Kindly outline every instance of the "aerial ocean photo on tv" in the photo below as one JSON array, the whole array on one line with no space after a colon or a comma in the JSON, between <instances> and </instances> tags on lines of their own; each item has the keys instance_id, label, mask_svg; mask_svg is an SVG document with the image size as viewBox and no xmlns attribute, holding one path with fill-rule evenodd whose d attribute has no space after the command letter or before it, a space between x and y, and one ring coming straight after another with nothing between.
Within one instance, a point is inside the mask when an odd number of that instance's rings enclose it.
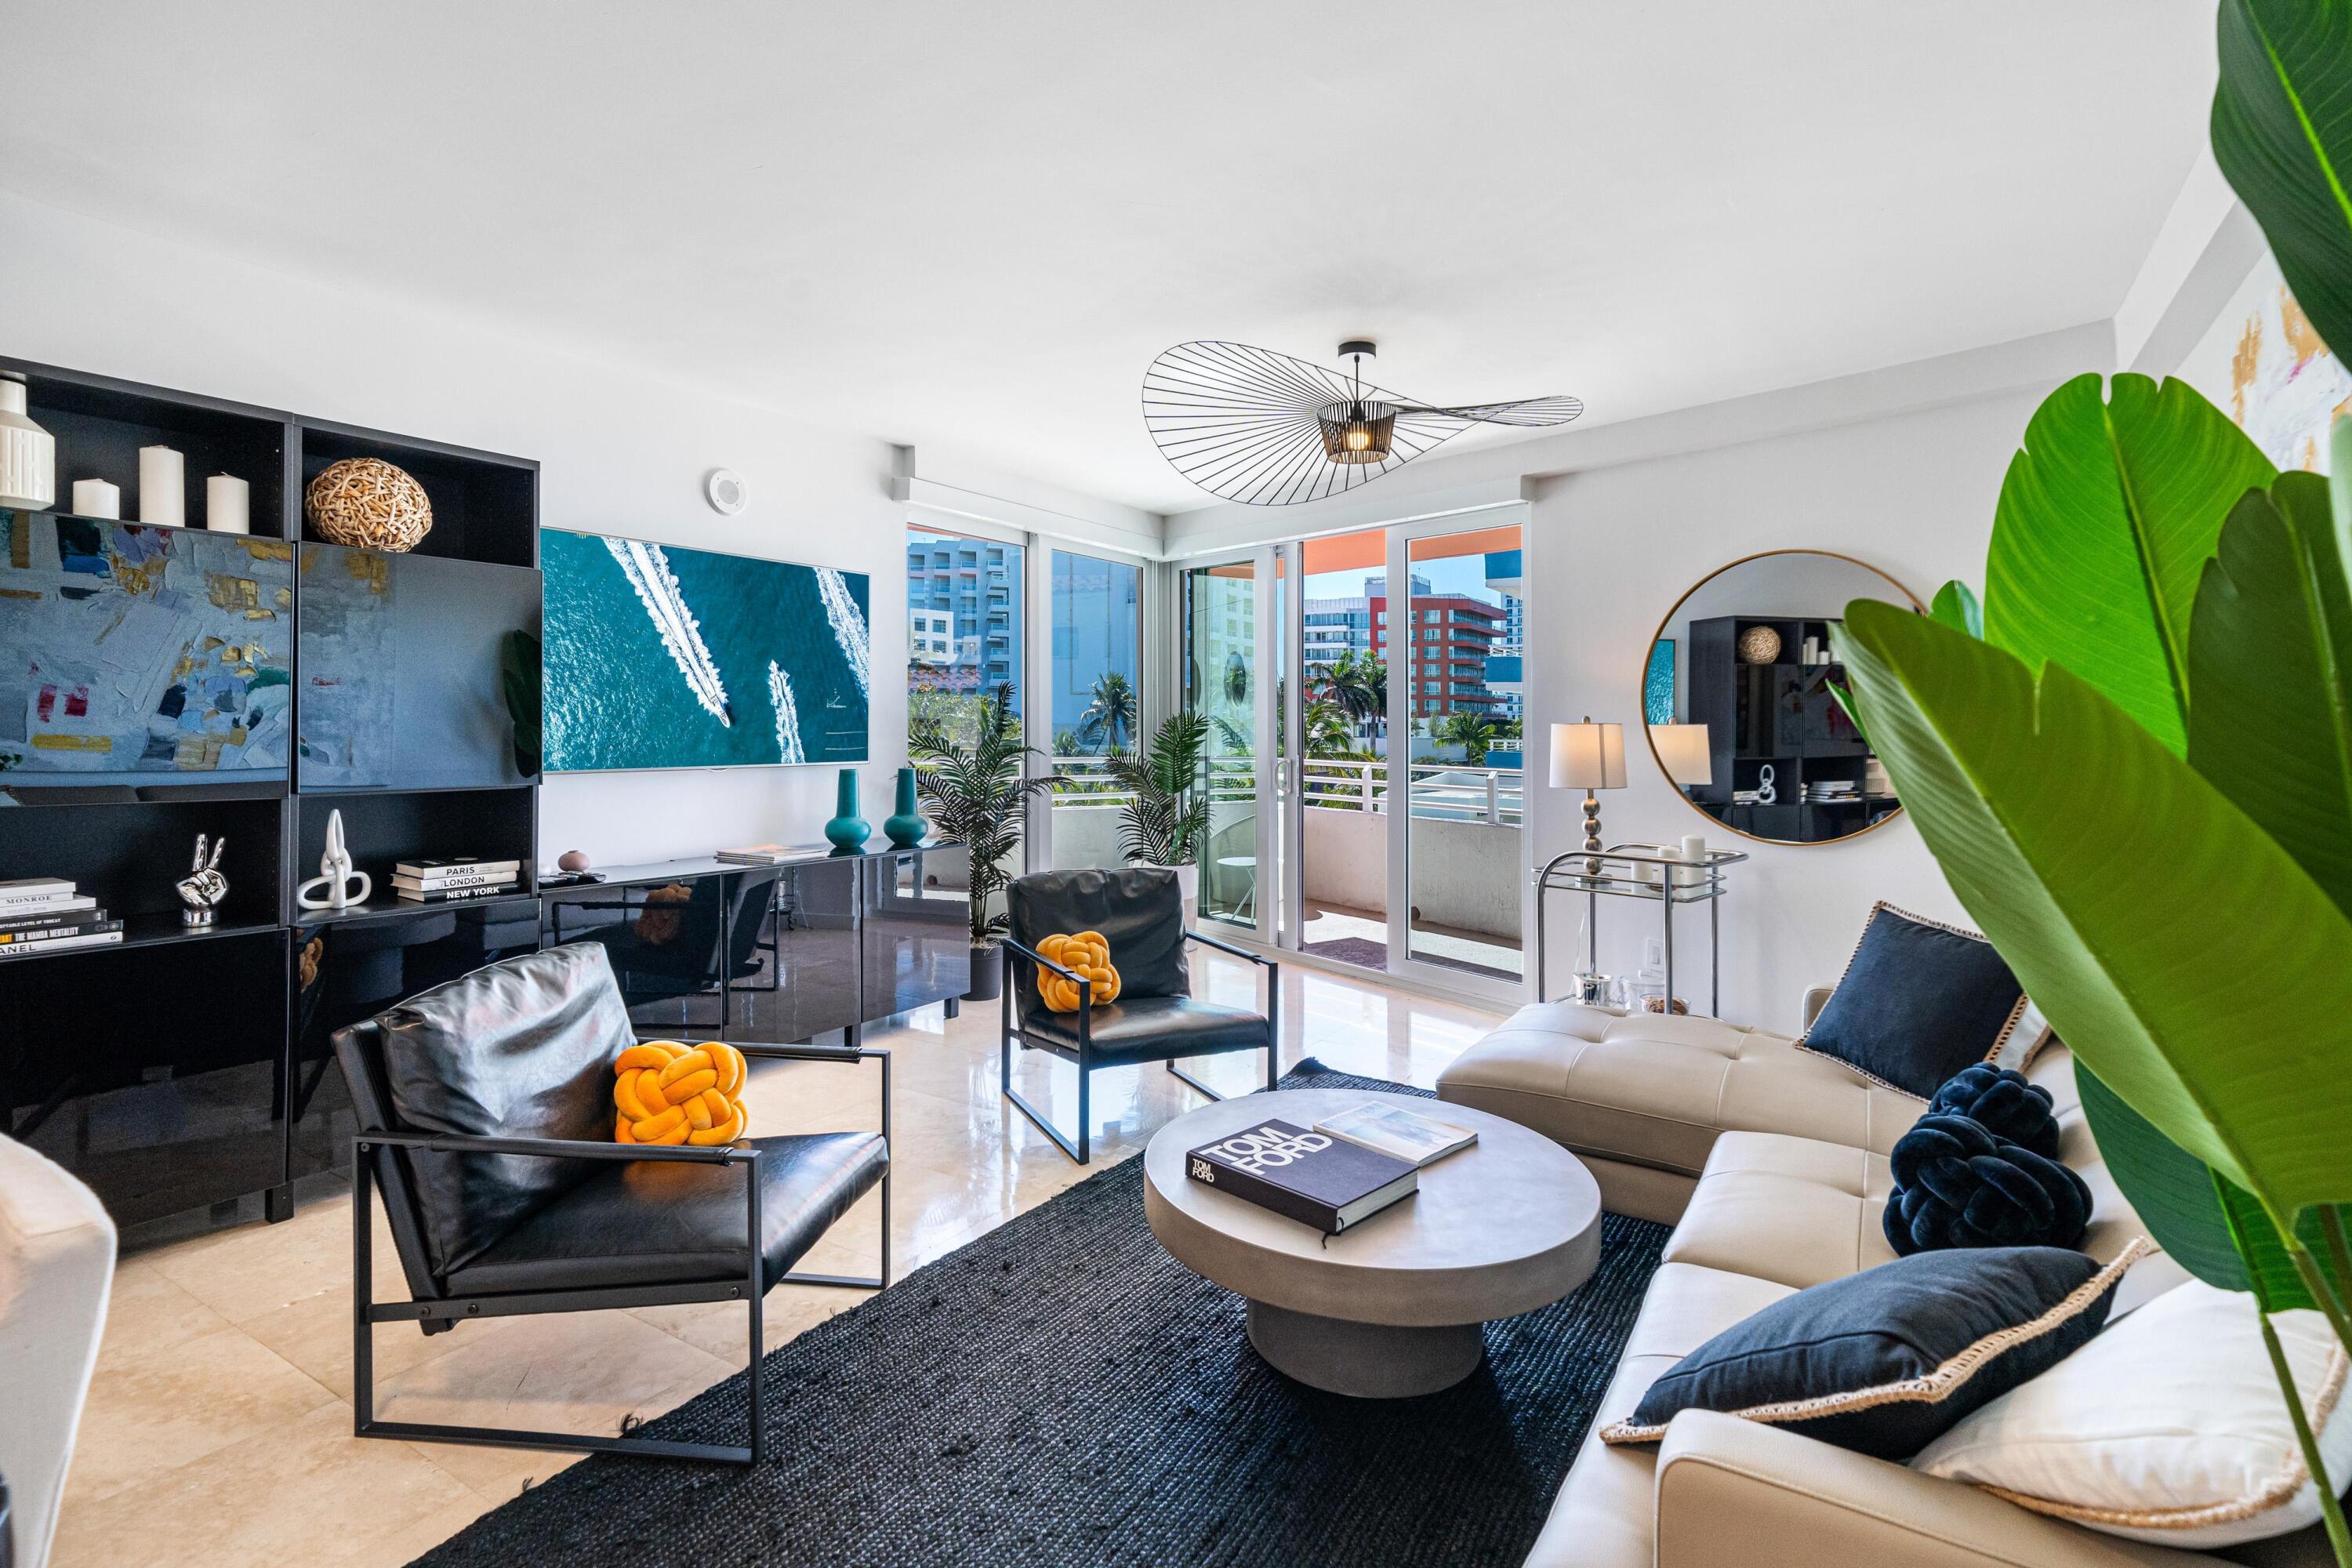
<instances>
[{"instance_id":1,"label":"aerial ocean photo on tv","mask_svg":"<svg viewBox=\"0 0 2352 1568\"><path fill-rule=\"evenodd\" d=\"M39 775L113 774L108 782L190 782L218 773L283 773L289 757L291 550L283 541L0 510L0 774L23 786L45 782Z\"/></svg>"},{"instance_id":2,"label":"aerial ocean photo on tv","mask_svg":"<svg viewBox=\"0 0 2352 1568\"><path fill-rule=\"evenodd\" d=\"M555 530L541 531L544 616L543 675L546 767L554 772L865 761L870 687L869 580L864 574Z\"/></svg>"}]
</instances>

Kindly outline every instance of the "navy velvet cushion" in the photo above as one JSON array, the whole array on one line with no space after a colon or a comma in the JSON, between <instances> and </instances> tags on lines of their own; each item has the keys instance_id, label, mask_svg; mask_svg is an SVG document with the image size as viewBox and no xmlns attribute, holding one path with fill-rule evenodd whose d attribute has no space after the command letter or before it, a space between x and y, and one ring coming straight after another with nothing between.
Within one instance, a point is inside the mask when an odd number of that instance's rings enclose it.
<instances>
[{"instance_id":1,"label":"navy velvet cushion","mask_svg":"<svg viewBox=\"0 0 2352 1568\"><path fill-rule=\"evenodd\" d=\"M1602 1430L1604 1443L1633 1444L1659 1441L1675 1413L1702 1408L1784 1426L1836 1446L1890 1460L1906 1459L1973 1411L2066 1358L2102 1329L2122 1274L2147 1248L2140 1241L2105 1268L2081 1253L2039 1247L1922 1253L1798 1292L1708 1340L1650 1385L1632 1416Z\"/></svg>"},{"instance_id":2,"label":"navy velvet cushion","mask_svg":"<svg viewBox=\"0 0 2352 1568\"><path fill-rule=\"evenodd\" d=\"M1940 1249L2035 1245L2062 1247L2078 1247L2091 1215L2092 1195L2084 1179L2062 1163L1996 1135L1970 1117L1929 1114L1895 1142L1889 1157L1895 1184L1883 1216L1884 1234L1898 1256Z\"/></svg>"},{"instance_id":3,"label":"navy velvet cushion","mask_svg":"<svg viewBox=\"0 0 2352 1568\"><path fill-rule=\"evenodd\" d=\"M1926 1100L1963 1068L1995 1057L2025 1011L2026 1000L2020 984L1989 942L1880 903L1874 908L1857 948L1825 1006L1799 1043L1801 1048L1841 1060L1874 1081Z\"/></svg>"},{"instance_id":4,"label":"navy velvet cushion","mask_svg":"<svg viewBox=\"0 0 2352 1568\"><path fill-rule=\"evenodd\" d=\"M1996 1137L2019 1145L2048 1160L2058 1158L2061 1138L2051 1091L2031 1082L2020 1072L1979 1062L1963 1068L1936 1091L1927 1116L1958 1115L1978 1122Z\"/></svg>"}]
</instances>

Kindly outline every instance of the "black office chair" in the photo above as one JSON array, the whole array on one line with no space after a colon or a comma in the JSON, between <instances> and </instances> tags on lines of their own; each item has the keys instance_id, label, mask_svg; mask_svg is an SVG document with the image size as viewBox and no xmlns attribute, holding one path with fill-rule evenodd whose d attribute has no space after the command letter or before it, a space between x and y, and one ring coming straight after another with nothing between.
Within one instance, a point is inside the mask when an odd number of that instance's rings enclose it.
<instances>
[{"instance_id":1,"label":"black office chair","mask_svg":"<svg viewBox=\"0 0 2352 1568\"><path fill-rule=\"evenodd\" d=\"M1278 1082L1278 963L1184 927L1181 893L1173 870L1133 868L1110 872L1093 869L1036 873L1014 879L1007 889L1009 984L1003 987L1001 1060L1004 1095L1077 1163L1087 1163L1090 1151L1089 1084L1092 1071L1103 1067L1161 1060L1183 1082L1214 1100L1224 1097L1175 1066L1176 1058L1265 1048L1267 1089ZM1075 1063L1079 1070L1077 1135L1073 1142L1012 1087L1012 1052L1016 1039L1024 1049L1041 1049ZM1264 1015L1192 999L1184 943L1189 940L1248 961L1267 972ZM1091 984L1040 956L1037 948L1046 936L1091 931L1103 934L1120 984L1118 1001L1094 1008ZM1075 1014L1055 1014L1038 998L1037 964L1078 983L1083 1005Z\"/></svg>"},{"instance_id":2,"label":"black office chair","mask_svg":"<svg viewBox=\"0 0 2352 1568\"><path fill-rule=\"evenodd\" d=\"M363 1436L604 1451L753 1464L763 1457L761 1300L780 1281L877 1289L889 1275L889 1058L887 1050L761 1045L738 1047L748 1058L882 1064L880 1131L757 1137L731 1146L656 1146L614 1143L614 1061L635 1037L604 947L582 942L503 961L424 993L333 1035L361 1128L354 1140L355 1433ZM382 1421L373 1416L372 1324L412 1321L431 1335L467 1319L728 1300L749 1306L750 1441L746 1447ZM791 1266L877 1182L882 1193L881 1269L873 1279L791 1273ZM371 1187L378 1181L412 1300L375 1305L371 1298Z\"/></svg>"},{"instance_id":3,"label":"black office chair","mask_svg":"<svg viewBox=\"0 0 2352 1568\"><path fill-rule=\"evenodd\" d=\"M635 917L622 922L597 926L567 937L558 929L558 942L592 941L607 947L628 1005L693 996L717 990L721 1000L720 1037L731 1025L732 982L756 974L761 937L782 870L768 868L696 877L683 900L654 902L650 895L635 900L558 903L557 910L622 910Z\"/></svg>"}]
</instances>

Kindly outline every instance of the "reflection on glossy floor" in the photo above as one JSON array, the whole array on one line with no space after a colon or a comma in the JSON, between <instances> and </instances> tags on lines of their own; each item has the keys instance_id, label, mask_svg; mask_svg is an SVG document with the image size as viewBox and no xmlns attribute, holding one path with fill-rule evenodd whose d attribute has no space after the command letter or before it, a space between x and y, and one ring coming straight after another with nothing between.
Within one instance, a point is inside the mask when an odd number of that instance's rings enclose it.
<instances>
[{"instance_id":1,"label":"reflection on glossy floor","mask_svg":"<svg viewBox=\"0 0 2352 1568\"><path fill-rule=\"evenodd\" d=\"M358 1439L352 1437L349 1200L330 1195L310 1200L288 1224L245 1226L131 1255L121 1265L52 1561L61 1568L141 1568L143 1564L403 1564L572 1456ZM1203 1101L1157 1067L1097 1073L1094 1165L1076 1168L997 1094L996 1009L992 1004L949 1022L935 1006L867 1036L893 1050L897 1086L895 1267L901 1276L1140 1148L1166 1120ZM739 1306L706 1305L469 1323L430 1340L404 1325L377 1328L378 1414L388 1419L604 1431L671 1408L745 1363L744 1313ZM1311 1053L1334 1068L1423 1084L1497 1020L1473 1010L1293 967L1284 974L1284 1066ZM756 1133L873 1126L877 1085L873 1068L770 1063L746 1089ZM770 1348L864 1298L861 1292L783 1286L766 1303ZM801 1266L830 1272L871 1272L879 1217L869 1197ZM1076 1069L1034 1056L1019 1066L1023 1092L1071 1125ZM1240 1005L1255 996L1255 971L1219 957L1195 970L1198 994ZM1264 1063L1255 1054L1194 1064L1206 1081L1238 1092L1252 1086ZM375 1250L379 1300L404 1291L379 1211Z\"/></svg>"}]
</instances>

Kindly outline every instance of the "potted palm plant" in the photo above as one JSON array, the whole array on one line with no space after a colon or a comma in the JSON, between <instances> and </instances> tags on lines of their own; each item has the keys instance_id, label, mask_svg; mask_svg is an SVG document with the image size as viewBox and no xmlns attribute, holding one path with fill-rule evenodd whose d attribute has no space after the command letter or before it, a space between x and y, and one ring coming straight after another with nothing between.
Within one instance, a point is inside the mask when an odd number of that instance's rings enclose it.
<instances>
[{"instance_id":1,"label":"potted palm plant","mask_svg":"<svg viewBox=\"0 0 2352 1568\"><path fill-rule=\"evenodd\" d=\"M1106 758L1106 768L1118 786L1130 796L1120 811L1121 849L1129 862L1175 870L1190 921L1196 907L1199 860L1210 826L1210 801L1198 784L1210 730L1209 720L1196 711L1174 713L1160 724L1145 751L1135 753L1114 752Z\"/></svg>"},{"instance_id":2,"label":"potted palm plant","mask_svg":"<svg viewBox=\"0 0 2352 1568\"><path fill-rule=\"evenodd\" d=\"M985 1001L1000 996L1003 977L1002 951L996 940L1008 927L1007 916L991 906L1010 879L1009 863L1023 843L1026 801L1049 783L1048 778L1024 776L1024 761L1035 751L1022 742L1019 718L1011 706L1013 689L1008 685L979 699L972 739L966 744L935 727L925 727L912 737L910 745L919 795L929 807L938 843L964 847L969 856L968 887L971 981L967 999Z\"/></svg>"}]
</instances>

